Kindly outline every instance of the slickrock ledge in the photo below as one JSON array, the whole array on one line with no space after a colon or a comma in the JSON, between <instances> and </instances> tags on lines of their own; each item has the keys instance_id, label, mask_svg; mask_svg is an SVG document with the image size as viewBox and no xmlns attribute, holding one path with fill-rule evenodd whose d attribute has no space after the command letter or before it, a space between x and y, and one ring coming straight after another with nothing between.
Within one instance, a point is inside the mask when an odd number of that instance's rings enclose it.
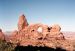
<instances>
[{"instance_id":1,"label":"slickrock ledge","mask_svg":"<svg viewBox=\"0 0 75 51\"><path fill-rule=\"evenodd\" d=\"M68 40L66 40L62 32L61 31L61 27L57 24L51 25L53 26L48 26L40 23L29 25L27 21L25 16L23 15L21 16L20 17L18 23L18 32L16 29L13 33L12 31L10 38L9 36L9 42L13 43L14 44L19 44L21 46L29 46L27 45L35 46L39 46L37 47L41 46L44 47L45 46L49 47L54 48L60 47L66 49L68 51L73 51L74 50L72 42ZM1 34L0 36L2 36ZM0 30L0 32L1 32L1 31Z\"/></svg>"}]
</instances>

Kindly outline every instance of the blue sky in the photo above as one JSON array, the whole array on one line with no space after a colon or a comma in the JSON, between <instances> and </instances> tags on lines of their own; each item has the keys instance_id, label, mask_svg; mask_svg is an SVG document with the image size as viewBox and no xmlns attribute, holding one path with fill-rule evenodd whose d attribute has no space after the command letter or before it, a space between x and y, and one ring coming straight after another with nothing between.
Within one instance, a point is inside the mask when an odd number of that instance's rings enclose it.
<instances>
[{"instance_id":1,"label":"blue sky","mask_svg":"<svg viewBox=\"0 0 75 51\"><path fill-rule=\"evenodd\" d=\"M64 31L75 31L75 22L74 24L75 20L75 0L0 0L0 28L4 30L2 31L12 31L16 29L17 29L17 25L18 19L21 14L25 14L28 21L28 23L31 23L29 24L34 23L41 23L46 24L50 26L52 24L59 24L61 27L63 32Z\"/></svg>"}]
</instances>

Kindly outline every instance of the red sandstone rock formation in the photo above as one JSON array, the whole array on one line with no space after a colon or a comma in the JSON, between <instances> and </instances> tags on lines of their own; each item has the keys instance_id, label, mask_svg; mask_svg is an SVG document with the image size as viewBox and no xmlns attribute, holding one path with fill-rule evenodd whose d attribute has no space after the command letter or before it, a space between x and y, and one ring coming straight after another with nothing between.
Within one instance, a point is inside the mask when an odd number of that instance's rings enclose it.
<instances>
[{"instance_id":1,"label":"red sandstone rock formation","mask_svg":"<svg viewBox=\"0 0 75 51\"><path fill-rule=\"evenodd\" d=\"M49 31L54 32L58 32L62 29L61 28L58 24L55 24L51 26L51 30Z\"/></svg>"},{"instance_id":2,"label":"red sandstone rock formation","mask_svg":"<svg viewBox=\"0 0 75 51\"><path fill-rule=\"evenodd\" d=\"M51 27L51 29L48 35L50 38L57 39L61 39L59 40L64 39L65 39L63 34L64 33L60 32L61 28L59 25L55 24Z\"/></svg>"},{"instance_id":3,"label":"red sandstone rock formation","mask_svg":"<svg viewBox=\"0 0 75 51\"><path fill-rule=\"evenodd\" d=\"M27 25L28 27L28 23L24 15L23 15L19 17L18 26L18 30L23 30Z\"/></svg>"},{"instance_id":4,"label":"red sandstone rock formation","mask_svg":"<svg viewBox=\"0 0 75 51\"><path fill-rule=\"evenodd\" d=\"M6 39L5 38L4 34L1 29L0 30L0 39L2 40Z\"/></svg>"},{"instance_id":5,"label":"red sandstone rock formation","mask_svg":"<svg viewBox=\"0 0 75 51\"><path fill-rule=\"evenodd\" d=\"M61 31L60 33L61 27L59 25L55 24L53 26L49 27L47 25L39 24L41 23L30 25L28 25L27 20L26 20L24 15L22 15L19 19L18 26L18 30L20 31L14 31L11 36L10 38L10 42L13 43L17 43L18 45L18 43L22 46L26 46L30 45L35 46L42 46L53 47L53 48L57 47L61 47L67 49L71 51L73 50L72 45L72 43L68 43L68 42L64 37L63 33ZM69 40L69 42L70 42L70 41Z\"/></svg>"},{"instance_id":6,"label":"red sandstone rock formation","mask_svg":"<svg viewBox=\"0 0 75 51\"><path fill-rule=\"evenodd\" d=\"M18 31L14 30L16 31L12 32L12 33L9 40L11 43L17 43L17 39Z\"/></svg>"}]
</instances>

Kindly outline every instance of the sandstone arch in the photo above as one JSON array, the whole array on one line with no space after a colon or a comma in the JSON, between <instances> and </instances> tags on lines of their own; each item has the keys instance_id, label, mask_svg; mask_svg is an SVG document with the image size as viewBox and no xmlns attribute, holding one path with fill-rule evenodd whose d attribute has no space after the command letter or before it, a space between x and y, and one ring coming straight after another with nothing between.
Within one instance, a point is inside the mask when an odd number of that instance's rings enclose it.
<instances>
[{"instance_id":1,"label":"sandstone arch","mask_svg":"<svg viewBox=\"0 0 75 51\"><path fill-rule=\"evenodd\" d=\"M45 38L47 33L48 34L48 26L47 25L39 24L39 23L37 24L30 25L28 26L28 33L29 33L29 36L33 36L37 38L37 37L40 37L41 36L42 38ZM38 31L39 28L43 29L41 30L41 32ZM37 37L36 36L37 36Z\"/></svg>"}]
</instances>

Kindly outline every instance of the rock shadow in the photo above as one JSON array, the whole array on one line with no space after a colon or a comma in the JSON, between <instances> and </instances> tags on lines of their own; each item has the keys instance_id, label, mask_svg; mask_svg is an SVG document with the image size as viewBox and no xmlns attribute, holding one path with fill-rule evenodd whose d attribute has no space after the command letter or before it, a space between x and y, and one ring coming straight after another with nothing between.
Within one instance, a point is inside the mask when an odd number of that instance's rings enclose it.
<instances>
[{"instance_id":1,"label":"rock shadow","mask_svg":"<svg viewBox=\"0 0 75 51\"><path fill-rule=\"evenodd\" d=\"M15 51L65 51L67 50L57 47L56 49L47 47L40 47L34 46L36 47L30 46L17 46L15 49Z\"/></svg>"}]
</instances>

